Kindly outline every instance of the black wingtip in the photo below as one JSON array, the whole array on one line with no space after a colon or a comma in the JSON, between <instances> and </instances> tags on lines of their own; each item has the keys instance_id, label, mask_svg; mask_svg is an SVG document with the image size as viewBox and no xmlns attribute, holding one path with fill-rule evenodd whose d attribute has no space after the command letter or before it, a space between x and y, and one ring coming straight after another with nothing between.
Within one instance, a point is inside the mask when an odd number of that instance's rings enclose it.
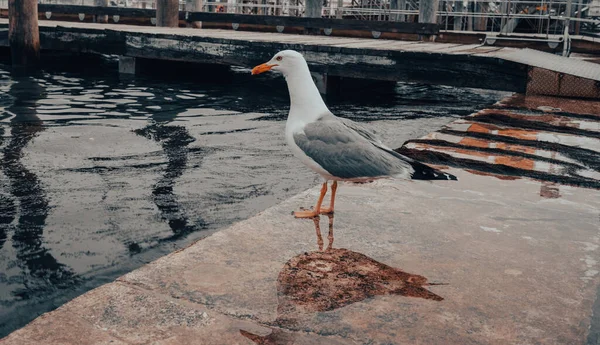
<instances>
[{"instance_id":1,"label":"black wingtip","mask_svg":"<svg viewBox=\"0 0 600 345\"><path fill-rule=\"evenodd\" d=\"M412 179L419 180L452 180L457 181L458 179L457 177L451 174L434 169L424 164L416 162L411 162L414 172L411 177Z\"/></svg>"}]
</instances>

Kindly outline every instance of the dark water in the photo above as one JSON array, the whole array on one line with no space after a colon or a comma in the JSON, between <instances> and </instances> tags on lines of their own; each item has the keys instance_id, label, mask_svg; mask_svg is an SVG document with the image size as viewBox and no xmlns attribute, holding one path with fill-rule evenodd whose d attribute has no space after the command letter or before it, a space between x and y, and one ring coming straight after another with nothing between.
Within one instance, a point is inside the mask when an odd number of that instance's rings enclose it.
<instances>
[{"instance_id":1,"label":"dark water","mask_svg":"<svg viewBox=\"0 0 600 345\"><path fill-rule=\"evenodd\" d=\"M34 76L16 77L4 66L0 69L0 338L37 316L90 289L239 220L243 220L317 183L317 177L293 158L285 147L283 136L288 100L287 91L282 79L273 77L251 77L246 69L223 74L222 80L201 83L192 78L182 80L149 78L119 79L113 61L108 58L88 64L85 73L63 71L78 68L63 61L60 69L48 69ZM501 93L411 84L399 84L394 92L364 93L331 103L331 109L339 115L362 121L369 121L390 146L398 146L407 139L419 137L448 123L452 117L466 115L505 96Z\"/></svg>"}]
</instances>

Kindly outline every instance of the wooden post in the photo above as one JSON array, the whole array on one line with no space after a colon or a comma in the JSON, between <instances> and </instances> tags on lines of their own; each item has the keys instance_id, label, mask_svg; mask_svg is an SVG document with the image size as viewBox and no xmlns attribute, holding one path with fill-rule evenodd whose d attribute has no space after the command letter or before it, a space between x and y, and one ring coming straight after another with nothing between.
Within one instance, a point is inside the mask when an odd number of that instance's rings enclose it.
<instances>
[{"instance_id":1,"label":"wooden post","mask_svg":"<svg viewBox=\"0 0 600 345\"><path fill-rule=\"evenodd\" d=\"M407 0L399 0L398 9L403 10L407 10ZM408 21L407 20L407 16L403 14L401 14L397 17L397 21L404 22Z\"/></svg>"},{"instance_id":2,"label":"wooden post","mask_svg":"<svg viewBox=\"0 0 600 345\"><path fill-rule=\"evenodd\" d=\"M322 9L323 5L322 0L306 0L305 3L305 17L316 18L321 18L322 16Z\"/></svg>"},{"instance_id":3,"label":"wooden post","mask_svg":"<svg viewBox=\"0 0 600 345\"><path fill-rule=\"evenodd\" d=\"M109 5L109 0L95 0L95 6L108 7ZM108 15L100 15L96 17L96 22L101 23L108 23Z\"/></svg>"},{"instance_id":4,"label":"wooden post","mask_svg":"<svg viewBox=\"0 0 600 345\"><path fill-rule=\"evenodd\" d=\"M487 16L483 15L480 17L475 18L475 29L478 31L487 31ZM488 9L489 8L488 3L480 1L478 3L477 1L475 8L475 12L485 14L483 13L487 13Z\"/></svg>"},{"instance_id":5,"label":"wooden post","mask_svg":"<svg viewBox=\"0 0 600 345\"><path fill-rule=\"evenodd\" d=\"M323 0L305 0L305 10L304 17L315 18L321 18L322 14ZM320 28L305 28L305 34L320 34Z\"/></svg>"},{"instance_id":6,"label":"wooden post","mask_svg":"<svg viewBox=\"0 0 600 345\"><path fill-rule=\"evenodd\" d=\"M399 3L404 1L402 0L390 0L390 10L393 11L401 9ZM401 16L395 13L390 13L389 20L392 21L400 21L399 18Z\"/></svg>"},{"instance_id":7,"label":"wooden post","mask_svg":"<svg viewBox=\"0 0 600 345\"><path fill-rule=\"evenodd\" d=\"M266 7L261 7L259 11L259 14L266 15L268 15L268 9ZM260 3L263 6L265 6L267 4L267 0L260 0L259 4Z\"/></svg>"},{"instance_id":8,"label":"wooden post","mask_svg":"<svg viewBox=\"0 0 600 345\"><path fill-rule=\"evenodd\" d=\"M463 25L463 19L462 14L464 10L464 5L462 0L460 0L455 2L454 20L453 29L462 31Z\"/></svg>"},{"instance_id":9,"label":"wooden post","mask_svg":"<svg viewBox=\"0 0 600 345\"><path fill-rule=\"evenodd\" d=\"M18 66L34 66L39 63L40 55L40 40L39 36L37 0L8 0L9 16L9 41L11 52L12 64Z\"/></svg>"},{"instance_id":10,"label":"wooden post","mask_svg":"<svg viewBox=\"0 0 600 345\"><path fill-rule=\"evenodd\" d=\"M418 23L437 23L437 13L439 5L439 0L419 0L419 16Z\"/></svg>"},{"instance_id":11,"label":"wooden post","mask_svg":"<svg viewBox=\"0 0 600 345\"><path fill-rule=\"evenodd\" d=\"M473 31L474 17L471 15L470 14L467 18L467 31ZM471 14L475 12L476 2L470 2L470 0L467 4L467 12Z\"/></svg>"},{"instance_id":12,"label":"wooden post","mask_svg":"<svg viewBox=\"0 0 600 345\"><path fill-rule=\"evenodd\" d=\"M186 0L186 11L191 12L202 12L203 2L202 0ZM189 25L194 28L201 28L202 26L202 22L200 21L196 21L189 24Z\"/></svg>"},{"instance_id":13,"label":"wooden post","mask_svg":"<svg viewBox=\"0 0 600 345\"><path fill-rule=\"evenodd\" d=\"M419 5L419 14L418 23L437 23L437 13L439 4L439 0L420 0ZM426 35L421 37L422 40L434 41L436 37L435 35Z\"/></svg>"},{"instance_id":14,"label":"wooden post","mask_svg":"<svg viewBox=\"0 0 600 345\"><path fill-rule=\"evenodd\" d=\"M156 26L161 27L178 27L179 23L179 4L178 0L157 0L156 19Z\"/></svg>"},{"instance_id":15,"label":"wooden post","mask_svg":"<svg viewBox=\"0 0 600 345\"><path fill-rule=\"evenodd\" d=\"M582 8L581 6L581 2L578 2L576 11L577 13L577 18L580 19L581 17ZM580 33L580 31L581 21L577 21L575 25L575 35L579 35Z\"/></svg>"},{"instance_id":16,"label":"wooden post","mask_svg":"<svg viewBox=\"0 0 600 345\"><path fill-rule=\"evenodd\" d=\"M500 6L500 12L502 15L500 26L500 32L505 27L509 14L508 10L509 8L509 4L506 2L502 2Z\"/></svg>"}]
</instances>

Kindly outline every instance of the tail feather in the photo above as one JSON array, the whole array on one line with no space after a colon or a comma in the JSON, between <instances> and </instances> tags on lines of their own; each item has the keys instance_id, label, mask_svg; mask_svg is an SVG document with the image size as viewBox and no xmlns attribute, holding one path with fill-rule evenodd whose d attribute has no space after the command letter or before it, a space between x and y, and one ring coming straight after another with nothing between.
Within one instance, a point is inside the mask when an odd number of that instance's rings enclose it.
<instances>
[{"instance_id":1,"label":"tail feather","mask_svg":"<svg viewBox=\"0 0 600 345\"><path fill-rule=\"evenodd\" d=\"M426 165L415 161L410 162L410 164L413 168L414 172L411 177L412 179L419 180L458 180L457 177L451 174L437 170Z\"/></svg>"},{"instance_id":2,"label":"tail feather","mask_svg":"<svg viewBox=\"0 0 600 345\"><path fill-rule=\"evenodd\" d=\"M457 177L451 174L440 171L430 167L413 159L403 155L395 151L388 149L380 147L382 149L411 165L414 171L412 175L411 174L411 179L420 180L458 180Z\"/></svg>"}]
</instances>

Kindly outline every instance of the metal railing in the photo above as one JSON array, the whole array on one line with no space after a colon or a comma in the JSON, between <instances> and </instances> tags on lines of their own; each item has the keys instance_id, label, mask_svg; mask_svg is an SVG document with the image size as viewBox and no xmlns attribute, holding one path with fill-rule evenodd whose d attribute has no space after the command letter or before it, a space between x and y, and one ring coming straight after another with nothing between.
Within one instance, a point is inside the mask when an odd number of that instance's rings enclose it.
<instances>
[{"instance_id":1,"label":"metal railing","mask_svg":"<svg viewBox=\"0 0 600 345\"><path fill-rule=\"evenodd\" d=\"M564 33L564 29L568 24L570 34L582 34L585 30L593 34L600 22L600 2L596 1L591 3L585 0L576 1L560 0L555 0L535 2L528 1L502 0L492 2L470 1L466 3L467 7L446 2L438 13L438 21L445 30L495 32L501 34L521 33L555 35Z\"/></svg>"},{"instance_id":2,"label":"metal railing","mask_svg":"<svg viewBox=\"0 0 600 345\"><path fill-rule=\"evenodd\" d=\"M437 22L443 31L456 31L483 32L488 34L487 43L503 39L506 36L520 36L530 40L545 40L551 45L566 41L572 35L600 36L600 0L541 0L537 1L515 0L461 0L457 1L439 0L439 4L437 18ZM417 21L419 9L419 0L323 0L322 16L328 18L410 22ZM302 0L227 0L217 1L203 1L201 11L210 12L288 16L303 16L305 7ZM100 5L122 7L156 9L156 0L39 0L44 4L54 4L96 6ZM186 1L180 0L180 11L190 11ZM0 7L7 8L7 0L0 0Z\"/></svg>"}]
</instances>

